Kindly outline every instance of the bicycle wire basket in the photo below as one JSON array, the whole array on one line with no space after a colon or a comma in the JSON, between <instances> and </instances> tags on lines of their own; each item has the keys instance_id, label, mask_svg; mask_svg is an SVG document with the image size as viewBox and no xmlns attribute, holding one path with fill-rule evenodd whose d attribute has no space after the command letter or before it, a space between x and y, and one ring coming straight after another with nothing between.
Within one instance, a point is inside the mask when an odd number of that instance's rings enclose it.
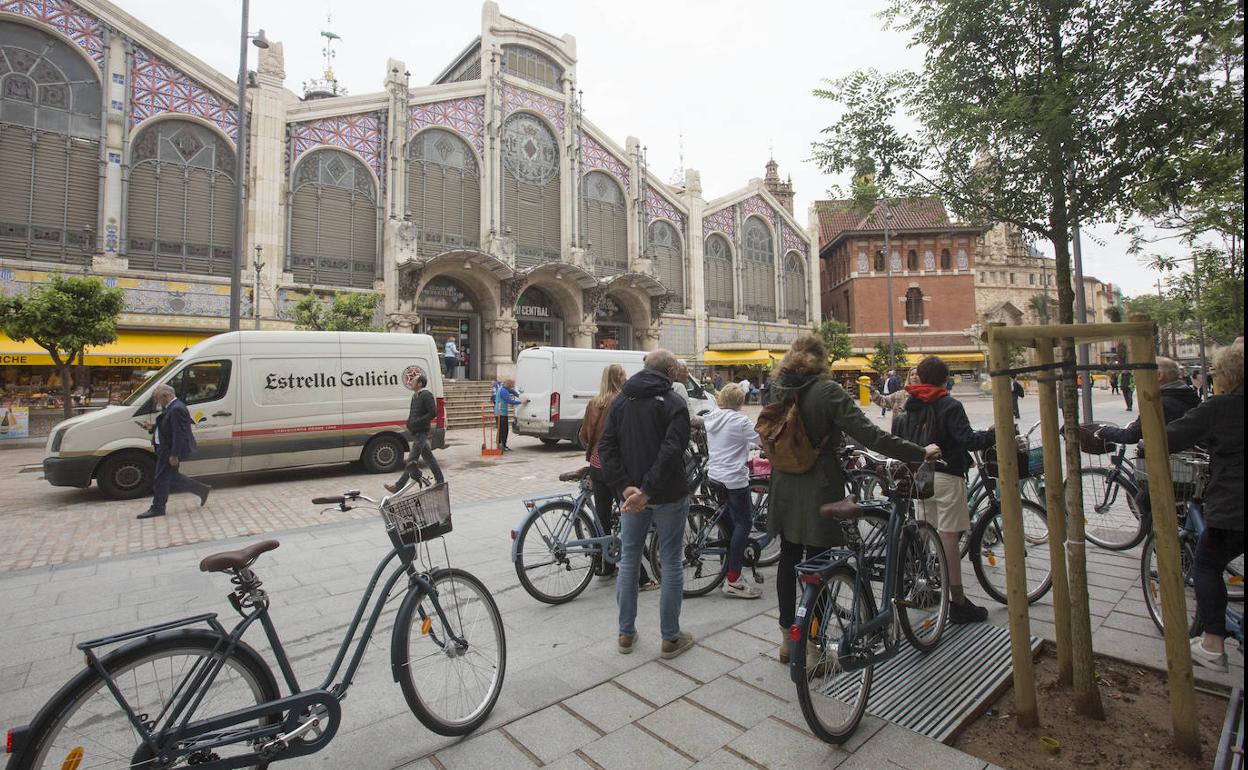
<instances>
[{"instance_id":1,"label":"bicycle wire basket","mask_svg":"<svg viewBox=\"0 0 1248 770\"><path fill-rule=\"evenodd\" d=\"M1186 510L1188 503L1201 497L1208 474L1208 457L1198 452L1181 452L1170 455L1169 462L1176 506L1181 510ZM1147 491L1148 475L1145 461L1141 457L1135 467L1136 480L1141 489Z\"/></svg>"},{"instance_id":2,"label":"bicycle wire basket","mask_svg":"<svg viewBox=\"0 0 1248 770\"><path fill-rule=\"evenodd\" d=\"M405 490L386 500L380 508L387 531L396 543L404 545L413 545L440 537L452 531L451 513L448 484L443 483L420 489L415 484L410 492Z\"/></svg>"}]
</instances>

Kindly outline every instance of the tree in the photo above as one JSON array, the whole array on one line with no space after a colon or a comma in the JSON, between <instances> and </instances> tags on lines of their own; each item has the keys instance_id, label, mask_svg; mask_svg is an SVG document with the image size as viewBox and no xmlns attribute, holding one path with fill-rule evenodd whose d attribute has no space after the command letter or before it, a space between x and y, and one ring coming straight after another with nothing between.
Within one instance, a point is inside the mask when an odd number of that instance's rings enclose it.
<instances>
[{"instance_id":1,"label":"tree","mask_svg":"<svg viewBox=\"0 0 1248 770\"><path fill-rule=\"evenodd\" d=\"M885 341L877 341L874 347L874 351L869 357L870 366L878 373L885 374L891 369L905 365L908 346L903 342L898 341L893 343L890 357L890 344Z\"/></svg>"},{"instance_id":2,"label":"tree","mask_svg":"<svg viewBox=\"0 0 1248 770\"><path fill-rule=\"evenodd\" d=\"M334 293L328 303L313 293L305 294L292 306L291 313L297 329L323 331L382 331L375 321L376 310L381 300L380 295L366 292Z\"/></svg>"},{"instance_id":3,"label":"tree","mask_svg":"<svg viewBox=\"0 0 1248 770\"><path fill-rule=\"evenodd\" d=\"M34 288L28 295L0 298L0 327L12 339L19 342L30 339L47 351L60 375L66 419L73 416L73 363L79 361L88 347L106 344L117 340L117 319L124 307L124 293L121 289L107 287L99 278L79 276L68 277L53 274L47 284Z\"/></svg>"},{"instance_id":4,"label":"tree","mask_svg":"<svg viewBox=\"0 0 1248 770\"><path fill-rule=\"evenodd\" d=\"M815 326L812 331L822 339L829 354L829 362L848 359L852 353L852 348L847 323L831 319Z\"/></svg>"},{"instance_id":5,"label":"tree","mask_svg":"<svg viewBox=\"0 0 1248 770\"><path fill-rule=\"evenodd\" d=\"M1169 163L1200 137L1224 134L1233 110L1205 81L1209 62L1199 55L1204 45L1228 26L1242 31L1242 11L1231 0L1209 0L1195 7L1179 0L1057 0L1040 4L1021 0L891 0L883 14L888 23L911 34L911 45L926 50L923 72L884 74L868 69L834 81L815 95L838 102L842 114L815 146L815 158L826 172L837 174L856 169L864 156L876 158L882 171L875 180L897 173L892 189L942 197L959 215L980 223L1007 222L1050 242L1055 250L1059 324L1074 322L1074 298L1069 240L1075 226L1094 222L1119 221L1146 210L1141 197L1165 174L1169 191L1204 183L1217 174L1198 164ZM1078 485L1066 485L1074 670L1058 672L1064 681L1073 681L1077 709L1086 716L1104 718L1093 667L1083 532L1082 493ZM1066 469L1074 476L1081 470L1078 446L1079 403L1074 378L1063 381L1060 398L1064 421ZM1075 362L1074 339L1062 340L1061 359L1068 366ZM1039 721L1033 705L1018 716L1025 725ZM1193 736L1184 736L1184 749L1198 750ZM902 130L903 121L918 123L916 130Z\"/></svg>"},{"instance_id":6,"label":"tree","mask_svg":"<svg viewBox=\"0 0 1248 770\"><path fill-rule=\"evenodd\" d=\"M1038 322L1043 325L1047 325L1051 321L1050 306L1050 297L1044 293L1039 293L1030 298L1029 303Z\"/></svg>"}]
</instances>

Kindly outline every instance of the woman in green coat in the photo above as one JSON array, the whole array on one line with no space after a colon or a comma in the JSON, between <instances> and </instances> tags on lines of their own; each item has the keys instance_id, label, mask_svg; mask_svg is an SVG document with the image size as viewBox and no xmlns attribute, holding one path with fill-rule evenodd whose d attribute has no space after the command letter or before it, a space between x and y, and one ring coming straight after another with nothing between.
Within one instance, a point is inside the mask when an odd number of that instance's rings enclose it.
<instances>
[{"instance_id":1,"label":"woman in green coat","mask_svg":"<svg viewBox=\"0 0 1248 770\"><path fill-rule=\"evenodd\" d=\"M844 433L869 449L900 460L915 462L938 456L939 451L934 445L925 448L892 435L875 426L842 388L829 378L826 349L820 337L809 333L796 339L774 373L772 408L787 410L792 399L797 399L806 434L815 446L824 446L816 464L804 474L789 474L772 469L769 499L768 534L781 539L777 584L781 637L780 660L786 664L789 656L789 629L794 621L797 587L795 566L831 547L845 544L845 533L837 521L823 518L818 511L823 504L838 501L845 497L844 474L836 455Z\"/></svg>"}]
</instances>

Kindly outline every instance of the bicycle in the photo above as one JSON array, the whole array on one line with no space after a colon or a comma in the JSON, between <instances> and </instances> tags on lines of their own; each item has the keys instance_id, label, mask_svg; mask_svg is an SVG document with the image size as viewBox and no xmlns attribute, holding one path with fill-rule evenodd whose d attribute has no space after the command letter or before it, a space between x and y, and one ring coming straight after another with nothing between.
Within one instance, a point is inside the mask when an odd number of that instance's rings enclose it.
<instances>
[{"instance_id":1,"label":"bicycle","mask_svg":"<svg viewBox=\"0 0 1248 770\"><path fill-rule=\"evenodd\" d=\"M1147 505L1141 505L1138 499L1142 488L1137 482L1139 468L1125 456L1126 445L1116 445L1095 437L1095 431L1109 423L1095 423L1079 426L1079 440L1082 453L1093 455L1111 455L1108 468L1099 466L1082 466L1080 482L1083 490L1086 539L1105 550L1120 551L1128 550L1141 543L1152 528L1152 517Z\"/></svg>"},{"instance_id":2,"label":"bicycle","mask_svg":"<svg viewBox=\"0 0 1248 770\"><path fill-rule=\"evenodd\" d=\"M972 458L978 471L985 508L973 522L969 537L964 538L966 550L979 583L986 593L994 600L1003 604L1007 603L1007 565L1004 538L1004 526L996 474L986 458L990 452L971 452ZM1026 568L1028 604L1034 603L1048 592L1052 585L1051 565L1049 561L1047 512L1044 507L1026 499L1021 499L1024 557Z\"/></svg>"},{"instance_id":3,"label":"bicycle","mask_svg":"<svg viewBox=\"0 0 1248 770\"><path fill-rule=\"evenodd\" d=\"M10 769L78 768L82 762L158 769L195 765L207 768L265 767L272 762L313 754L328 746L341 724L341 707L393 589L401 579L407 582L391 634L391 667L410 708L423 725L440 735L459 736L472 732L487 719L501 692L506 662L506 643L501 617L488 588L464 569L432 566L428 542L451 531L449 498L445 484L426 489L413 482L396 495L374 500L354 490L312 501L346 511L361 502L378 508L393 546L375 569L325 680L310 689L301 688L270 613L270 598L252 567L260 556L280 546L275 539L204 557L199 570L229 574L233 587L228 601L242 619L228 632L214 613L201 614L84 642L76 647L86 656L86 668L59 690L30 723L9 733ZM242 636L256 623L261 625L289 693L283 697L271 666ZM383 572L397 558L398 566L386 579L345 671L343 663Z\"/></svg>"},{"instance_id":4,"label":"bicycle","mask_svg":"<svg viewBox=\"0 0 1248 770\"><path fill-rule=\"evenodd\" d=\"M945 589L950 571L938 535L929 524L911 519L908 478L898 478L905 465L889 462L883 500L825 504L820 513L850 523L866 514L887 519L887 526L866 540L851 537L848 547L836 547L797 566L798 580L804 588L791 630L790 677L797 687L800 708L812 732L824 741L841 744L851 736L864 715L875 665L897 654L903 637L923 653L937 647L947 622L950 601ZM882 581L878 608L871 581ZM812 644L811 665L807 665L807 646Z\"/></svg>"}]
</instances>

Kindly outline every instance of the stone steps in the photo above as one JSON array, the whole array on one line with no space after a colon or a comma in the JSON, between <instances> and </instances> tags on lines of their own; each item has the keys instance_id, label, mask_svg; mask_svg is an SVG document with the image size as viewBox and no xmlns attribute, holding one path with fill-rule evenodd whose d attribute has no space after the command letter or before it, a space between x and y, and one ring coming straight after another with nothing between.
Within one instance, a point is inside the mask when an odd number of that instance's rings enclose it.
<instances>
[{"instance_id":1,"label":"stone steps","mask_svg":"<svg viewBox=\"0 0 1248 770\"><path fill-rule=\"evenodd\" d=\"M490 404L493 383L489 381L464 381L444 381L445 407L448 430L471 428L480 429L482 404Z\"/></svg>"}]
</instances>

